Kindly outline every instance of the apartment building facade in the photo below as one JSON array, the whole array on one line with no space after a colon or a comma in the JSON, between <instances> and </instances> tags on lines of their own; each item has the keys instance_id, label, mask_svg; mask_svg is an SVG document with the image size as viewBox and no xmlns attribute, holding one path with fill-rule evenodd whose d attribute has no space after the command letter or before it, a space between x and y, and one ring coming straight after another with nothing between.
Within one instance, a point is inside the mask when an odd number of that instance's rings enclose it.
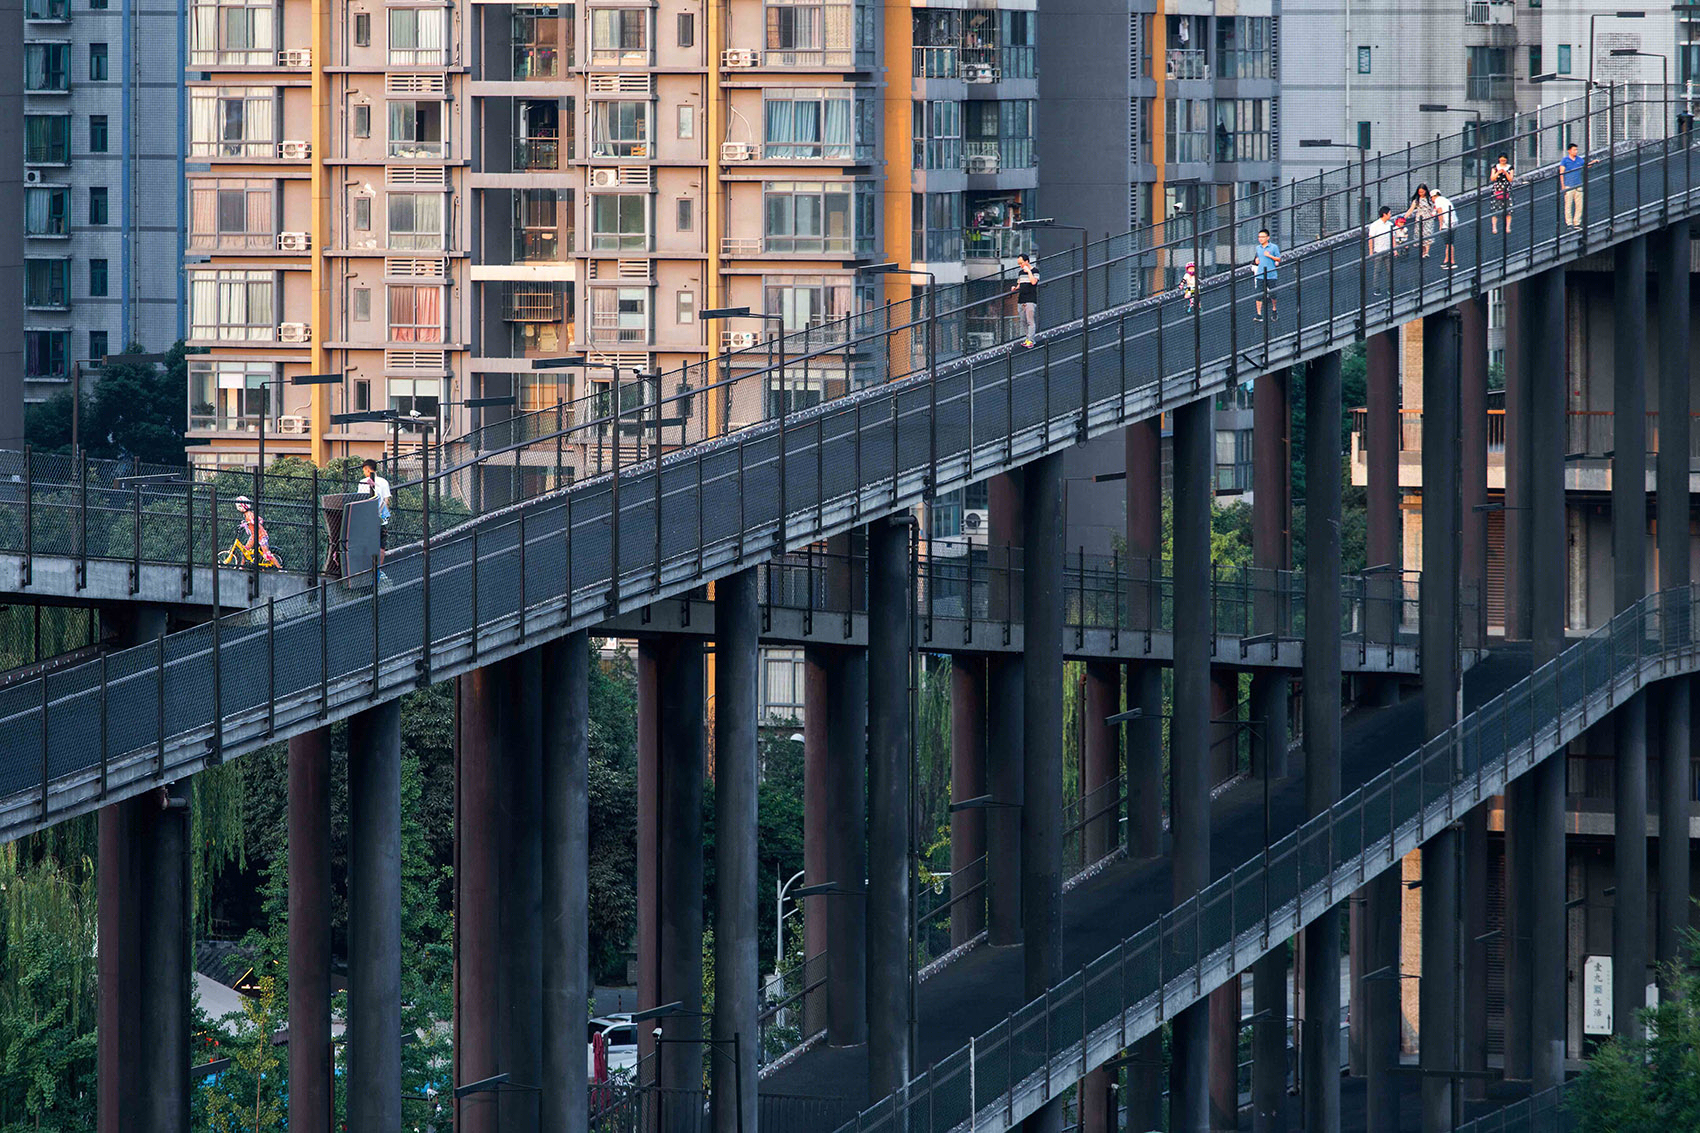
<instances>
[{"instance_id":1,"label":"apartment building facade","mask_svg":"<svg viewBox=\"0 0 1700 1133\"><path fill-rule=\"evenodd\" d=\"M137 343L151 351L163 350L182 335L183 290L178 271L186 196L182 189L182 73L173 61L181 57L182 19L176 5L162 0L25 0L23 30L23 199L24 273L22 290L25 399L36 402L67 386L74 368Z\"/></svg>"},{"instance_id":2,"label":"apartment building facade","mask_svg":"<svg viewBox=\"0 0 1700 1133\"><path fill-rule=\"evenodd\" d=\"M771 321L704 322L701 310L733 305L776 316L794 333L911 292L923 277L866 275L859 268L884 261L929 271L943 284L1008 274L1028 235L1012 227L1037 185L1032 129L1036 68L1032 6L898 11L842 0L563 4L381 4L365 0L285 0L281 7L215 8L189 30L191 217L187 244L190 341L211 351L191 367L191 443L200 462L249 462L264 417L270 449L323 457L378 450L394 425L336 417L395 409L403 439L437 426L449 438L505 414L593 399L611 386L719 356L778 329ZM787 404L805 406L856 378L817 371L786 385ZM577 368L532 370L535 358L583 355ZM290 378L330 374L311 386Z\"/></svg>"}]
</instances>

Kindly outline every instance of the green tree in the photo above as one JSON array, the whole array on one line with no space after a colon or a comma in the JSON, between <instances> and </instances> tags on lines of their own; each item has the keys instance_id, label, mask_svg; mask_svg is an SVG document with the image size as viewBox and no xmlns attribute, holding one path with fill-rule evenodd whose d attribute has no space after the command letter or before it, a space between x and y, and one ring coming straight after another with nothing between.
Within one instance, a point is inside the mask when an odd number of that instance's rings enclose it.
<instances>
[{"instance_id":1,"label":"green tree","mask_svg":"<svg viewBox=\"0 0 1700 1133\"><path fill-rule=\"evenodd\" d=\"M94 373L92 383L86 375L78 421L81 444L93 458L132 458L148 463L175 465L183 464L187 403L187 352L181 340L165 350L166 362L162 365L116 362ZM65 390L28 410L25 435L32 445L45 451L70 452L72 391ZM125 353L141 353L141 347L133 344Z\"/></svg>"},{"instance_id":2,"label":"green tree","mask_svg":"<svg viewBox=\"0 0 1700 1133\"><path fill-rule=\"evenodd\" d=\"M1665 974L1668 990L1659 1004L1641 1012L1649 1037L1636 1041L1617 1036L1597 1049L1576 1083L1568 1104L1579 1119L1580 1133L1656 1133L1700 1129L1700 981L1691 968L1700 958L1700 938L1690 938L1691 965L1670 967Z\"/></svg>"}]
</instances>

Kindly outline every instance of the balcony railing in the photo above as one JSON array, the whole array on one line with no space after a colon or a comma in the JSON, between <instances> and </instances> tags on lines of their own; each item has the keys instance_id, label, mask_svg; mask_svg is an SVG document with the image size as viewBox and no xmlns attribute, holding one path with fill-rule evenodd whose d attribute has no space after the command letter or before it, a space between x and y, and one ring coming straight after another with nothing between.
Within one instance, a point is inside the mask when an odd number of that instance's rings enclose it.
<instances>
[{"instance_id":1,"label":"balcony railing","mask_svg":"<svg viewBox=\"0 0 1700 1133\"><path fill-rule=\"evenodd\" d=\"M1167 79L1186 80L1209 80L1212 75L1207 51L1196 49L1169 49L1165 54L1165 71Z\"/></svg>"},{"instance_id":2,"label":"balcony railing","mask_svg":"<svg viewBox=\"0 0 1700 1133\"><path fill-rule=\"evenodd\" d=\"M503 296L503 320L511 322L560 322L564 317L565 304L563 294L554 287L532 285L523 287L510 287Z\"/></svg>"},{"instance_id":3,"label":"balcony railing","mask_svg":"<svg viewBox=\"0 0 1700 1133\"><path fill-rule=\"evenodd\" d=\"M621 324L621 316L616 313L606 313L598 312L592 314L591 327L591 337L594 342L605 344L635 345L648 343L650 337L650 331L646 326L636 327Z\"/></svg>"},{"instance_id":4,"label":"balcony railing","mask_svg":"<svg viewBox=\"0 0 1700 1133\"><path fill-rule=\"evenodd\" d=\"M1513 98L1513 76L1502 74L1496 75L1470 76L1466 78L1466 99L1470 101L1505 101Z\"/></svg>"},{"instance_id":5,"label":"balcony railing","mask_svg":"<svg viewBox=\"0 0 1700 1133\"><path fill-rule=\"evenodd\" d=\"M516 139L514 150L514 170L519 171L554 170L559 168L564 147L567 158L571 158L572 139L564 141L557 137L542 136Z\"/></svg>"},{"instance_id":6,"label":"balcony railing","mask_svg":"<svg viewBox=\"0 0 1700 1133\"><path fill-rule=\"evenodd\" d=\"M1028 230L1002 227L966 228L963 233L963 258L969 260L998 259L1008 259L1023 255L1032 255L1034 250L1034 233Z\"/></svg>"},{"instance_id":7,"label":"balcony railing","mask_svg":"<svg viewBox=\"0 0 1700 1133\"><path fill-rule=\"evenodd\" d=\"M1508 25L1514 21L1514 4L1503 0L1466 0L1465 11L1465 25L1480 26L1501 24Z\"/></svg>"},{"instance_id":8,"label":"balcony railing","mask_svg":"<svg viewBox=\"0 0 1700 1133\"><path fill-rule=\"evenodd\" d=\"M874 56L872 50L852 49L771 49L760 52L763 67L820 70L865 70L872 67Z\"/></svg>"},{"instance_id":9,"label":"balcony railing","mask_svg":"<svg viewBox=\"0 0 1700 1133\"><path fill-rule=\"evenodd\" d=\"M574 251L574 228L532 227L516 230L514 234L514 249L513 258L515 263L555 262Z\"/></svg>"}]
</instances>

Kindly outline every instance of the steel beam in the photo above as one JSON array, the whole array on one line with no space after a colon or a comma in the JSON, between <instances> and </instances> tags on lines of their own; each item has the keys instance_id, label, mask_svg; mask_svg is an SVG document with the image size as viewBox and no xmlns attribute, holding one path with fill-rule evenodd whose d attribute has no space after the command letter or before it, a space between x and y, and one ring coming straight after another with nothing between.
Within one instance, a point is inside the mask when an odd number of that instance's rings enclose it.
<instances>
[{"instance_id":1,"label":"steel beam","mask_svg":"<svg viewBox=\"0 0 1700 1133\"><path fill-rule=\"evenodd\" d=\"M577 632L555 639L541 648L543 691L541 702L543 739L547 749L542 767L542 941L540 999L542 1022L540 1128L567 1133L585 1133L589 1120L584 1047L579 1034L589 1009L588 870L589 865L588 750L590 641L587 633Z\"/></svg>"},{"instance_id":2,"label":"steel beam","mask_svg":"<svg viewBox=\"0 0 1700 1133\"><path fill-rule=\"evenodd\" d=\"M909 765L912 755L909 728L910 620L912 616L908 570L910 527L907 516L881 519L869 526L868 770L867 1001L869 1097L886 1097L908 1082L912 1061L909 995L910 872Z\"/></svg>"},{"instance_id":3,"label":"steel beam","mask_svg":"<svg viewBox=\"0 0 1700 1133\"><path fill-rule=\"evenodd\" d=\"M349 721L348 800L349 826L348 867L348 959L349 969L347 1067L348 1126L352 1129L399 1129L401 1121L401 928L400 701L392 700L354 715Z\"/></svg>"}]
</instances>

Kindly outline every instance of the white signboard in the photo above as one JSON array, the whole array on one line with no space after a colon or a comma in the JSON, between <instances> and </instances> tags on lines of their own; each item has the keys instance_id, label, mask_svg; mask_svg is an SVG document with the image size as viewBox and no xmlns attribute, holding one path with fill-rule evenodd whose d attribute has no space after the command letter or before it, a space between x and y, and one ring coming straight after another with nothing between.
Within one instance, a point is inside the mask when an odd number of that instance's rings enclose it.
<instances>
[{"instance_id":1,"label":"white signboard","mask_svg":"<svg viewBox=\"0 0 1700 1133\"><path fill-rule=\"evenodd\" d=\"M1608 1035L1612 1033L1613 1015L1612 974L1612 958L1608 956L1590 956L1584 960L1584 1006L1583 1033L1593 1035Z\"/></svg>"}]
</instances>

